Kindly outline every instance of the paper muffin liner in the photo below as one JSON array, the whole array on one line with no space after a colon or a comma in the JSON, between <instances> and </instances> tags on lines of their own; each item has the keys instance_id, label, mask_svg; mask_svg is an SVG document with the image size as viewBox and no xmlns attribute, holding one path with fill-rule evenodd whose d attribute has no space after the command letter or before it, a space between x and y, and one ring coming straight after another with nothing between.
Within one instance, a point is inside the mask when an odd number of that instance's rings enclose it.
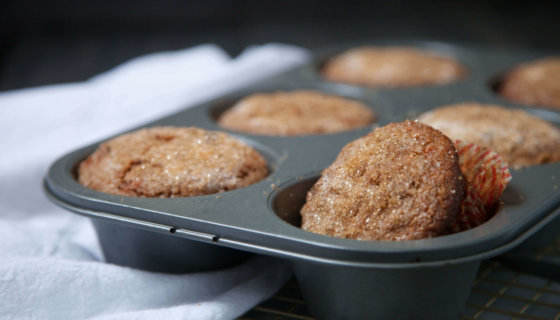
<instances>
[{"instance_id":1,"label":"paper muffin liner","mask_svg":"<svg viewBox=\"0 0 560 320\"><path fill-rule=\"evenodd\" d=\"M465 196L461 204L461 211L451 231L456 232L464 231L475 227L483 223L492 217L499 199L511 179L511 174L509 170L508 165L497 153L491 150L472 143L467 143L460 140L456 140L455 145L458 152L460 168L466 181Z\"/></svg>"}]
</instances>

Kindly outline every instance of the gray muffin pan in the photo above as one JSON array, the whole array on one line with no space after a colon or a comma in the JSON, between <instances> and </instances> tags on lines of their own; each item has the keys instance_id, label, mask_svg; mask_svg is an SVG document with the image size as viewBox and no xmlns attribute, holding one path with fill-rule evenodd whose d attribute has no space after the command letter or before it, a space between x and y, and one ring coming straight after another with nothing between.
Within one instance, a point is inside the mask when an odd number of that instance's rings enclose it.
<instances>
[{"instance_id":1,"label":"gray muffin pan","mask_svg":"<svg viewBox=\"0 0 560 320\"><path fill-rule=\"evenodd\" d=\"M299 227L299 211L307 192L324 168L330 164L345 144L371 131L373 126L343 133L294 137L271 137L239 133L221 129L214 120L221 112L243 97L251 93L301 89L312 89L356 99L371 107L378 116L377 126L413 118L420 113L445 104L464 102L494 103L513 108L522 108L549 121L560 124L560 113L540 108L525 108L500 98L492 91L492 86L502 73L521 62L544 57L548 53L474 46L412 41L395 43L374 41L349 44L318 53L314 62L262 83L149 123L144 126L194 126L212 130L226 131L257 149L268 161L271 172L267 178L249 187L212 195L171 199L126 197L101 193L81 186L75 179L75 170L80 161L93 152L97 145L90 145L65 155L53 164L45 178L44 189L53 201L66 209L92 218L108 262L160 272L187 272L215 269L238 263L253 252L292 260L294 269L308 307L314 316L325 319L453 319L462 313L481 260L509 251L560 215L560 163L541 165L512 171L513 178L502 198L503 204L496 215L483 225L465 232L429 239L398 242L361 241L335 238L303 231ZM469 74L462 80L448 85L397 89L372 89L324 81L317 71L324 59L347 48L366 44L385 45L410 45L453 56L467 67Z\"/></svg>"}]
</instances>

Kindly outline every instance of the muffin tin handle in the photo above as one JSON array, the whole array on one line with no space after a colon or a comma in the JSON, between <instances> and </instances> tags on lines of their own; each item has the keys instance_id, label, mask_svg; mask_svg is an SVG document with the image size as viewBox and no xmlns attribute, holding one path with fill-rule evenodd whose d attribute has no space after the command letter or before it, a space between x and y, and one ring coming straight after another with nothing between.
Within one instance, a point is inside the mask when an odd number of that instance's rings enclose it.
<instances>
[{"instance_id":1,"label":"muffin tin handle","mask_svg":"<svg viewBox=\"0 0 560 320\"><path fill-rule=\"evenodd\" d=\"M189 230L185 228L179 228L162 224L132 218L119 215L82 208L72 205L59 199L50 191L49 187L45 183L44 188L50 200L54 202L58 205L68 210L90 218L112 221L116 223L134 227L140 229L174 234L180 237L200 241L214 243L218 242L220 236L212 234L197 231Z\"/></svg>"}]
</instances>

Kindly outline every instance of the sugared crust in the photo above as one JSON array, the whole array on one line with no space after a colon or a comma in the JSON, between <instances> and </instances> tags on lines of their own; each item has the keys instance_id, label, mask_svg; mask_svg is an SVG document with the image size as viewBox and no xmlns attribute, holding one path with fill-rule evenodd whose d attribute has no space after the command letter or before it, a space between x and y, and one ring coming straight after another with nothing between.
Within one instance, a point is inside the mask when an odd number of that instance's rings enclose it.
<instances>
[{"instance_id":1,"label":"sugared crust","mask_svg":"<svg viewBox=\"0 0 560 320\"><path fill-rule=\"evenodd\" d=\"M303 229L313 232L338 237L365 240L411 240L437 236L445 233L454 221L459 211L463 193L463 179L459 168L457 152L452 142L440 132L426 125L409 121L395 123L376 129L371 133L345 146L333 164L324 170L321 177L307 195L307 201L301 211Z\"/></svg>"},{"instance_id":2,"label":"sugared crust","mask_svg":"<svg viewBox=\"0 0 560 320\"><path fill-rule=\"evenodd\" d=\"M361 103L333 95L329 95L314 91L302 91L281 92L266 94L254 94L243 99L231 108L222 114L218 121L218 125L231 130L255 134L285 136L330 133L338 132L366 126L374 121L374 113Z\"/></svg>"},{"instance_id":3,"label":"sugared crust","mask_svg":"<svg viewBox=\"0 0 560 320\"><path fill-rule=\"evenodd\" d=\"M508 99L519 103L531 105L552 107L560 109L560 57L552 57L545 59L539 60L522 64L510 71L503 79L499 89L500 94Z\"/></svg>"},{"instance_id":4,"label":"sugared crust","mask_svg":"<svg viewBox=\"0 0 560 320\"><path fill-rule=\"evenodd\" d=\"M103 192L121 195L148 197L180 197L210 194L245 187L266 177L268 173L266 161L258 152L241 142L225 134L196 128L156 127L137 131L117 137L102 144L96 151L80 164L78 172L79 182L87 187Z\"/></svg>"},{"instance_id":5,"label":"sugared crust","mask_svg":"<svg viewBox=\"0 0 560 320\"><path fill-rule=\"evenodd\" d=\"M521 110L512 110L495 105L468 103L445 106L423 114L417 119L440 130L452 139L458 139L474 143L496 151L507 162L513 166L523 166L560 161L560 129L546 121L536 118Z\"/></svg>"},{"instance_id":6,"label":"sugared crust","mask_svg":"<svg viewBox=\"0 0 560 320\"><path fill-rule=\"evenodd\" d=\"M375 87L401 87L444 84L452 82L464 76L466 72L464 67L454 60L436 55L428 51L405 47L389 47L385 48L369 47L362 47L349 50L329 60L325 65L322 71L326 78L333 81Z\"/></svg>"}]
</instances>

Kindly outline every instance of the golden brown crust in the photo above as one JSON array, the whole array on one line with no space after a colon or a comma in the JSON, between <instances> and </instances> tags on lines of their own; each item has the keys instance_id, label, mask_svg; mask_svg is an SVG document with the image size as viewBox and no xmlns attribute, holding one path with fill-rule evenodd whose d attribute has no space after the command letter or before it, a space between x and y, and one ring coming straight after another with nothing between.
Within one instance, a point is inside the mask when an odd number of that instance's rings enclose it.
<instances>
[{"instance_id":1,"label":"golden brown crust","mask_svg":"<svg viewBox=\"0 0 560 320\"><path fill-rule=\"evenodd\" d=\"M546 106L560 109L560 57L552 57L522 64L510 71L503 79L498 92L504 97L508 99L519 103L538 106Z\"/></svg>"},{"instance_id":2,"label":"golden brown crust","mask_svg":"<svg viewBox=\"0 0 560 320\"><path fill-rule=\"evenodd\" d=\"M323 171L322 175L307 195L307 201L301 211L302 219L302 228L309 231L337 237L364 240L411 240L437 236L446 233L449 227L453 224L458 213L463 195L463 178L459 168L457 152L452 142L440 132L426 125L415 122L407 121L399 123L393 123L375 130L369 134L346 145L333 164Z\"/></svg>"},{"instance_id":3,"label":"golden brown crust","mask_svg":"<svg viewBox=\"0 0 560 320\"><path fill-rule=\"evenodd\" d=\"M470 103L464 103L441 107L423 114L417 119L440 130L454 140L459 139L480 145L495 151L507 162L513 166L520 166L535 165L543 163L560 161L560 129L552 124L532 116L521 110L511 110L497 105Z\"/></svg>"},{"instance_id":4,"label":"golden brown crust","mask_svg":"<svg viewBox=\"0 0 560 320\"><path fill-rule=\"evenodd\" d=\"M407 47L389 47L385 48L369 47L353 48L331 59L325 64L322 72L326 78L333 81L373 87L400 87L430 85L439 85L449 83L461 78L466 74L465 68L456 61L445 57L439 56L431 52Z\"/></svg>"},{"instance_id":5,"label":"golden brown crust","mask_svg":"<svg viewBox=\"0 0 560 320\"><path fill-rule=\"evenodd\" d=\"M104 143L92 154L80 164L78 172L79 182L87 187L103 192L121 195L147 197L180 197L210 194L245 187L266 177L268 173L266 161L258 152L241 142L223 133L194 128L156 127L137 131L117 137Z\"/></svg>"},{"instance_id":6,"label":"golden brown crust","mask_svg":"<svg viewBox=\"0 0 560 320\"><path fill-rule=\"evenodd\" d=\"M253 134L285 136L331 133L354 129L366 126L372 123L375 117L372 111L360 102L332 95L325 94L315 91L299 91L271 93L269 94L254 94L243 99L222 114L218 121L220 126L231 130Z\"/></svg>"}]
</instances>

